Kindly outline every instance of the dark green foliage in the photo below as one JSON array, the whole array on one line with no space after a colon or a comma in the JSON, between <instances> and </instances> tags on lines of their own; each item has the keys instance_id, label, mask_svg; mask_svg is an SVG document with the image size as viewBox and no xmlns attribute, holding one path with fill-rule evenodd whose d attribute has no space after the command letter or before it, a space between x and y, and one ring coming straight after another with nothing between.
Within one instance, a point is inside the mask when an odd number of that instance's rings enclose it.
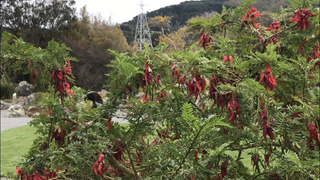
<instances>
[{"instance_id":1,"label":"dark green foliage","mask_svg":"<svg viewBox=\"0 0 320 180\"><path fill-rule=\"evenodd\" d=\"M1 33L5 30L17 36L23 38L27 42L33 44L37 47L45 48L48 42L53 38L59 37L65 30L69 28L72 23L76 20L75 10L74 6L76 1L72 0L60 1L55 0L43 1L24 1L8 0L4 0L0 2L2 7L1 20Z\"/></svg>"},{"instance_id":2,"label":"dark green foliage","mask_svg":"<svg viewBox=\"0 0 320 180\"><path fill-rule=\"evenodd\" d=\"M15 88L13 84L4 82L2 79L1 82L0 91L1 95L1 99L11 99L14 92L15 92Z\"/></svg>"}]
</instances>

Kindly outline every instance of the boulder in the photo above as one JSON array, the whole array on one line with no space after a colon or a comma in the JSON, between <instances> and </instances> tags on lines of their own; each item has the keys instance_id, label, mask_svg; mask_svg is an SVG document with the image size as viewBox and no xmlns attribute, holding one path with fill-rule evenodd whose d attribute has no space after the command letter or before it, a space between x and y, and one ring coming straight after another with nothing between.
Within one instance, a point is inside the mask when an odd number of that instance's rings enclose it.
<instances>
[{"instance_id":1,"label":"boulder","mask_svg":"<svg viewBox=\"0 0 320 180\"><path fill-rule=\"evenodd\" d=\"M34 106L32 106L28 108L27 112L27 116L34 118L38 117L42 112L42 108L40 107Z\"/></svg>"},{"instance_id":2,"label":"boulder","mask_svg":"<svg viewBox=\"0 0 320 180\"><path fill-rule=\"evenodd\" d=\"M24 105L29 105L34 103L36 98L36 96L33 92L33 94L31 94L28 96L27 97L25 102Z\"/></svg>"},{"instance_id":3,"label":"boulder","mask_svg":"<svg viewBox=\"0 0 320 180\"><path fill-rule=\"evenodd\" d=\"M22 97L18 97L15 102L15 104L17 104L23 106L25 105L28 97L20 96Z\"/></svg>"},{"instance_id":4,"label":"boulder","mask_svg":"<svg viewBox=\"0 0 320 180\"><path fill-rule=\"evenodd\" d=\"M1 100L1 110L5 110L9 109L9 108L12 104L11 103L7 103L7 102Z\"/></svg>"},{"instance_id":5,"label":"boulder","mask_svg":"<svg viewBox=\"0 0 320 180\"><path fill-rule=\"evenodd\" d=\"M11 105L8 110L7 115L8 118L13 117L24 117L25 115L25 111L24 109L21 105L17 104L13 104L15 105Z\"/></svg>"},{"instance_id":6,"label":"boulder","mask_svg":"<svg viewBox=\"0 0 320 180\"><path fill-rule=\"evenodd\" d=\"M16 88L17 96L28 96L32 93L33 89L33 85L29 83L26 81L21 81L17 87Z\"/></svg>"}]
</instances>

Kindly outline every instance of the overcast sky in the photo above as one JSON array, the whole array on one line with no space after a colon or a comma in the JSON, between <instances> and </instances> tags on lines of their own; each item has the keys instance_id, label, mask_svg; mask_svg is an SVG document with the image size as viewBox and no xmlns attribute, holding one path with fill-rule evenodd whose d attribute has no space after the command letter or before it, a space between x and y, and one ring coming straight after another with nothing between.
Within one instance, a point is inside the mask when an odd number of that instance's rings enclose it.
<instances>
[{"instance_id":1,"label":"overcast sky","mask_svg":"<svg viewBox=\"0 0 320 180\"><path fill-rule=\"evenodd\" d=\"M100 13L105 20L109 20L110 16L112 21L114 23L120 23L132 20L133 17L139 14L140 14L141 10L139 6L141 2L141 0L75 0L76 4L77 12L79 12L81 8L85 5L87 5L87 10L91 15ZM179 2L190 1L188 0L143 0L143 4L146 4L143 8L144 12L149 12L160 8L163 7L181 3Z\"/></svg>"}]
</instances>

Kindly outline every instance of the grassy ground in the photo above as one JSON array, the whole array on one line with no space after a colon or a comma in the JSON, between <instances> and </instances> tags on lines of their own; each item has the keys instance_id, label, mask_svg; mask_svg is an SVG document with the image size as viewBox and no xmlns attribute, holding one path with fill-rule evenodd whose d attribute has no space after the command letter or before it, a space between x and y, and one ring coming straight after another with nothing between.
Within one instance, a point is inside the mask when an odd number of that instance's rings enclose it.
<instances>
[{"instance_id":1,"label":"grassy ground","mask_svg":"<svg viewBox=\"0 0 320 180\"><path fill-rule=\"evenodd\" d=\"M21 161L21 156L27 153L36 137L35 133L36 129L27 125L22 126L1 132L1 176L8 177L14 177L15 169L17 162ZM242 157L243 157L242 161L247 168L252 172L251 156L247 154L249 150L242 152ZM235 152L225 152L235 158L239 155ZM123 126L127 127L129 125L125 123L119 123Z\"/></svg>"},{"instance_id":2,"label":"grassy ground","mask_svg":"<svg viewBox=\"0 0 320 180\"><path fill-rule=\"evenodd\" d=\"M5 175L7 177L11 177L14 175L15 171L16 163L20 161L21 160L21 156L27 153L36 137L35 133L36 129L27 125L23 126L7 130L1 132L1 176Z\"/></svg>"}]
</instances>

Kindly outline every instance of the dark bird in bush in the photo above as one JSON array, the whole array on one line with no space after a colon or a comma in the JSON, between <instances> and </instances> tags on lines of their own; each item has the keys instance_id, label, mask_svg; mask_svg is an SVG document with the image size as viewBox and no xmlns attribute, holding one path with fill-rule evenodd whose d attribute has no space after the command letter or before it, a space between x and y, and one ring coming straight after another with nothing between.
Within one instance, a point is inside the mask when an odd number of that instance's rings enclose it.
<instances>
[{"instance_id":1,"label":"dark bird in bush","mask_svg":"<svg viewBox=\"0 0 320 180\"><path fill-rule=\"evenodd\" d=\"M100 95L95 91L91 91L89 92L85 95L84 100L86 103L86 100L90 100L94 103L93 104L92 108L97 108L97 106L96 102L102 104L103 104L103 101Z\"/></svg>"}]
</instances>

